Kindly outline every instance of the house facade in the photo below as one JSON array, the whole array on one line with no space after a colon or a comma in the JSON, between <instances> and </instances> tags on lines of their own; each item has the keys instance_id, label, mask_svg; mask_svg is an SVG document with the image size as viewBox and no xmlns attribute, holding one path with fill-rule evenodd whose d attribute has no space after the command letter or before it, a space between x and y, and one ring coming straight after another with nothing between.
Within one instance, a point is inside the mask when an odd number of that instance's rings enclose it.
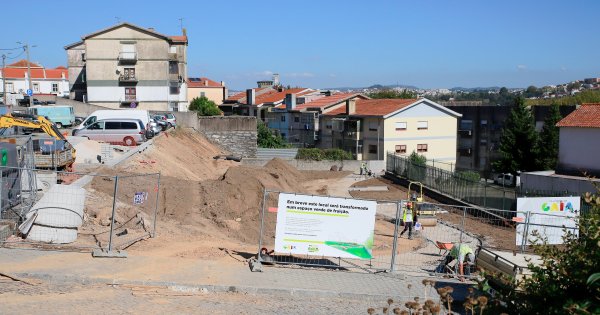
<instances>
[{"instance_id":1,"label":"house facade","mask_svg":"<svg viewBox=\"0 0 600 315\"><path fill-rule=\"evenodd\" d=\"M321 136L319 147L324 148L341 148L354 154L358 160L385 160L387 152L407 156L414 152L424 155L427 159L443 162L450 164L456 162L457 143L457 120L461 115L428 99L350 99L344 106L340 106L322 115L320 122Z\"/></svg>"},{"instance_id":2,"label":"house facade","mask_svg":"<svg viewBox=\"0 0 600 315\"><path fill-rule=\"evenodd\" d=\"M44 95L55 95L59 97L68 96L69 92L69 87L68 70L64 67L59 67L52 69L48 69L36 63L30 63L31 81L32 90L34 97ZM12 100L12 102L26 94L26 91L30 88L29 83L30 79L28 75L26 60L22 60L8 65L0 71L0 91L4 93L3 87L6 86L7 100ZM17 105L9 102L10 105Z\"/></svg>"},{"instance_id":3,"label":"house facade","mask_svg":"<svg viewBox=\"0 0 600 315\"><path fill-rule=\"evenodd\" d=\"M187 78L187 93L188 101L191 102L195 98L204 96L218 105L222 104L226 98L227 100L228 90L223 81L219 82L214 81L207 78L202 77L200 78Z\"/></svg>"},{"instance_id":4,"label":"house facade","mask_svg":"<svg viewBox=\"0 0 600 315\"><path fill-rule=\"evenodd\" d=\"M583 104L577 109L560 121L557 125L560 129L558 165L556 171L557 174L580 176L584 176L584 173L590 176L600 176L600 103L594 103L592 104Z\"/></svg>"},{"instance_id":5,"label":"house facade","mask_svg":"<svg viewBox=\"0 0 600 315\"><path fill-rule=\"evenodd\" d=\"M128 23L121 23L116 25L82 37L80 42L66 46L71 84L70 96L74 99L110 108L136 108L154 110L187 111L188 104L187 97L187 35L169 36L161 34L150 28L144 28Z\"/></svg>"}]
</instances>

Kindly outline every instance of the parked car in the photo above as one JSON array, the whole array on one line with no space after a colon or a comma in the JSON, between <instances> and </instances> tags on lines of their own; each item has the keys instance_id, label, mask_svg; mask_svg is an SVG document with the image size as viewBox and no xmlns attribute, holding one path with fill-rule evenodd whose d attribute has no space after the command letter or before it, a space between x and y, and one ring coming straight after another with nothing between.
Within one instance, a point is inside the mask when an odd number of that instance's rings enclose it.
<instances>
[{"instance_id":1,"label":"parked car","mask_svg":"<svg viewBox=\"0 0 600 315\"><path fill-rule=\"evenodd\" d=\"M153 119L151 119L149 123L150 127L150 128L154 134L154 135L158 135L161 131L162 133L162 127Z\"/></svg>"},{"instance_id":2,"label":"parked car","mask_svg":"<svg viewBox=\"0 0 600 315\"><path fill-rule=\"evenodd\" d=\"M19 100L18 104L21 106L22 106L26 107L30 105L30 97L26 95L24 98ZM39 101L38 99L33 98L33 105L43 105L47 104L47 103Z\"/></svg>"},{"instance_id":3,"label":"parked car","mask_svg":"<svg viewBox=\"0 0 600 315\"><path fill-rule=\"evenodd\" d=\"M127 146L134 146L147 140L147 131L143 122L138 119L108 119L104 120L100 120L81 129L74 130L74 135L89 138L87 139L98 141L112 143L121 143Z\"/></svg>"},{"instance_id":4,"label":"parked car","mask_svg":"<svg viewBox=\"0 0 600 315\"><path fill-rule=\"evenodd\" d=\"M176 127L177 124L175 115L171 113L163 113L165 114L161 114L166 117L166 121L168 126L168 128L175 127Z\"/></svg>"},{"instance_id":5,"label":"parked car","mask_svg":"<svg viewBox=\"0 0 600 315\"><path fill-rule=\"evenodd\" d=\"M168 129L168 125L165 119L160 119L160 117L164 117L165 116L160 116L158 115L153 117L154 120L158 125L161 129L163 131L167 130Z\"/></svg>"},{"instance_id":6,"label":"parked car","mask_svg":"<svg viewBox=\"0 0 600 315\"><path fill-rule=\"evenodd\" d=\"M494 183L498 185L505 186L520 186L520 176L514 176L513 174L507 173L497 175L494 179Z\"/></svg>"},{"instance_id":7,"label":"parked car","mask_svg":"<svg viewBox=\"0 0 600 315\"><path fill-rule=\"evenodd\" d=\"M74 126L77 126L81 124L86 118L86 117L79 116L75 116L75 119Z\"/></svg>"}]
</instances>

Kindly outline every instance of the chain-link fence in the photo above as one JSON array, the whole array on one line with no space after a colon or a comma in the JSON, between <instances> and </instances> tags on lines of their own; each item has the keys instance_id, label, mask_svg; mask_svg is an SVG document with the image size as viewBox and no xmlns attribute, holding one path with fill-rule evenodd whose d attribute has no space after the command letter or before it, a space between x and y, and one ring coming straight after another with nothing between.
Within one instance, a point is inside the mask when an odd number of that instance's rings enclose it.
<instances>
[{"instance_id":1,"label":"chain-link fence","mask_svg":"<svg viewBox=\"0 0 600 315\"><path fill-rule=\"evenodd\" d=\"M461 272L457 258L463 254L472 253L475 258L481 250L509 257L518 253L529 253L538 234L549 239L560 239L564 232L564 226L576 233L575 225L563 216L550 214L478 208L412 201L379 201L322 196L296 195L298 200L311 204L326 207L325 203L333 204L341 209L347 208L342 204L354 204L358 208L366 202L375 202L376 213L370 243L350 240L362 227L346 228L346 234L332 233L338 226L344 226L346 217L323 220L313 217L328 216L330 212L337 215L335 210L328 212L324 209L315 209L322 212L315 216L309 208L300 213L280 202L281 192L266 191L260 215L259 261L264 264L277 264L375 272L390 271L419 276L431 276L444 277L461 273L467 277L476 275L475 264L467 264ZM345 251L365 254L357 258L323 252L322 247L339 245ZM289 217L283 222L277 222L284 217L277 215L283 211L298 213L291 223ZM371 219L363 218L358 224L369 229ZM276 240L281 237L287 238L284 246L278 246ZM323 239L326 235L341 239ZM284 229L286 233L281 233L278 229ZM406 213L415 215L407 218Z\"/></svg>"},{"instance_id":2,"label":"chain-link fence","mask_svg":"<svg viewBox=\"0 0 600 315\"><path fill-rule=\"evenodd\" d=\"M6 247L26 247L83 250L91 250L98 249L107 251L124 249L139 240L155 236L160 174L108 175L1 166L0 171L0 205L0 245Z\"/></svg>"}]
</instances>

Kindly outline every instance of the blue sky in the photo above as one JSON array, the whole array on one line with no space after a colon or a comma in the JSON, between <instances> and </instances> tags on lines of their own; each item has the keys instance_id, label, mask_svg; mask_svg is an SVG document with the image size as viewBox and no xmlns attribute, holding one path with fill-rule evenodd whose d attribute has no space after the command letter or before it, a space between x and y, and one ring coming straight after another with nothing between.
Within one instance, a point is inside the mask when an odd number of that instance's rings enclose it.
<instances>
[{"instance_id":1,"label":"blue sky","mask_svg":"<svg viewBox=\"0 0 600 315\"><path fill-rule=\"evenodd\" d=\"M14 14L3 14L4 31L0 39L0 48L16 47L15 41L25 41L38 46L31 50L32 59L48 67L66 64L65 45L78 41L81 36L112 25L119 19L145 27L154 27L158 32L169 35L180 34L180 17L189 35L188 66L190 76L205 76L218 81L223 80L234 90L255 86L255 81L270 78L272 72L280 72L282 84L317 88L401 83L426 88L493 86L520 87L561 83L583 78L600 76L598 57L600 45L597 15L600 10L600 1L512 1L450 1L446 0L392 1L181 1L153 1L121 0L45 1L39 0L26 3L15 1L3 3L3 12L19 12ZM27 16L34 22L26 23Z\"/></svg>"}]
</instances>

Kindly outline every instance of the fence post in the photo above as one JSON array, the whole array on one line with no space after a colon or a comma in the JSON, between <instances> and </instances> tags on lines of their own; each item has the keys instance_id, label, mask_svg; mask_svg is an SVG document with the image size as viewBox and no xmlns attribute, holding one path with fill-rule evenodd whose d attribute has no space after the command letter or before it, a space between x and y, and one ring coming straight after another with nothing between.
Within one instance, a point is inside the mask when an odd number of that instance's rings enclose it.
<instances>
[{"instance_id":1,"label":"fence post","mask_svg":"<svg viewBox=\"0 0 600 315\"><path fill-rule=\"evenodd\" d=\"M525 224L523 230L523 236L521 246L521 253L523 253L525 249L525 247L527 243L528 234L531 211L528 211L525 213L526 217Z\"/></svg>"},{"instance_id":2,"label":"fence post","mask_svg":"<svg viewBox=\"0 0 600 315\"><path fill-rule=\"evenodd\" d=\"M110 232L109 236L108 253L112 252L112 242L114 227L115 222L116 204L118 191L118 187L119 175L115 176L115 181L113 198L113 202L111 219Z\"/></svg>"},{"instance_id":3,"label":"fence post","mask_svg":"<svg viewBox=\"0 0 600 315\"><path fill-rule=\"evenodd\" d=\"M484 199L483 204L485 209L487 206L487 179L486 177L484 184Z\"/></svg>"},{"instance_id":4,"label":"fence post","mask_svg":"<svg viewBox=\"0 0 600 315\"><path fill-rule=\"evenodd\" d=\"M156 231L157 217L157 212L159 204L160 184L160 179L161 175L162 174L158 173L158 178L156 188L156 199L155 203L154 220L152 236L153 239L156 235Z\"/></svg>"},{"instance_id":5,"label":"fence post","mask_svg":"<svg viewBox=\"0 0 600 315\"><path fill-rule=\"evenodd\" d=\"M505 206L506 192L504 188L503 189L502 205L502 210L505 210Z\"/></svg>"},{"instance_id":6,"label":"fence post","mask_svg":"<svg viewBox=\"0 0 600 315\"><path fill-rule=\"evenodd\" d=\"M390 272L394 272L395 270L395 266L397 247L399 225L401 213L401 210L403 206L404 201L400 201L399 204L397 201L396 205L397 205L395 222L394 233L392 249L392 255L391 259Z\"/></svg>"},{"instance_id":7,"label":"fence post","mask_svg":"<svg viewBox=\"0 0 600 315\"><path fill-rule=\"evenodd\" d=\"M268 194L268 190L264 189L263 194L263 198L261 208L261 213L260 218L261 216L261 221L259 235L259 244L257 256L257 259L260 264L261 261L261 257L262 241L264 225L264 220L266 199Z\"/></svg>"}]
</instances>

